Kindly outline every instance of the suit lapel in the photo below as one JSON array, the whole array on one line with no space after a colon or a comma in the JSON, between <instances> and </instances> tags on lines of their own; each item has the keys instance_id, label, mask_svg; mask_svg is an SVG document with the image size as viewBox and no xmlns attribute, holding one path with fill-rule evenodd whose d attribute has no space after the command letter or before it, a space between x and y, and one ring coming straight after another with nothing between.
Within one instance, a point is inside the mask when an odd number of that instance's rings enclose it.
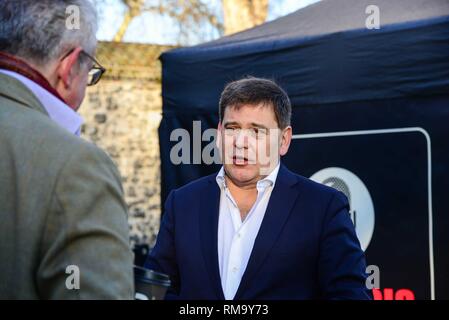
<instances>
[{"instance_id":1,"label":"suit lapel","mask_svg":"<svg viewBox=\"0 0 449 320\"><path fill-rule=\"evenodd\" d=\"M267 257L288 218L296 200L299 194L297 189L293 188L298 179L281 164L276 183L271 195L265 214L264 218L257 236L254 245L247 267L244 273L237 292L234 299L240 299L245 290Z\"/></svg>"},{"instance_id":2,"label":"suit lapel","mask_svg":"<svg viewBox=\"0 0 449 320\"><path fill-rule=\"evenodd\" d=\"M201 201L201 209L199 217L201 240L202 248L207 270L212 284L216 293L217 299L225 300L221 284L218 261L218 247L217 249L219 207L220 199L220 190L213 176L209 180L208 190L199 201Z\"/></svg>"}]
</instances>

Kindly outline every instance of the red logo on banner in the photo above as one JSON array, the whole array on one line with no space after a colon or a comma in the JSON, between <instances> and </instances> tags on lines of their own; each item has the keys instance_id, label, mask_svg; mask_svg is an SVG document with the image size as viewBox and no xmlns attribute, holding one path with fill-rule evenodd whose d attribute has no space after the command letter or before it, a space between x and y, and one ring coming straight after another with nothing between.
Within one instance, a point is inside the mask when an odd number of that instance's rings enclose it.
<instances>
[{"instance_id":1,"label":"red logo on banner","mask_svg":"<svg viewBox=\"0 0 449 320\"><path fill-rule=\"evenodd\" d=\"M372 289L373 293L374 300L415 300L415 296L412 290L406 289L398 289L395 293L394 289L390 288L384 288L383 290L374 288L376 289Z\"/></svg>"}]
</instances>

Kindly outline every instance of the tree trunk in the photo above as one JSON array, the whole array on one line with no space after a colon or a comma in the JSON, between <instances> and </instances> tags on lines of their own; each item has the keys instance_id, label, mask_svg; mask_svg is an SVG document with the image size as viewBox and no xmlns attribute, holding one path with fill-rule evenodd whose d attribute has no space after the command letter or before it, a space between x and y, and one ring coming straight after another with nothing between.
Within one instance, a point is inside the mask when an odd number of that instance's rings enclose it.
<instances>
[{"instance_id":1,"label":"tree trunk","mask_svg":"<svg viewBox=\"0 0 449 320\"><path fill-rule=\"evenodd\" d=\"M135 17L140 15L141 13L142 8L144 4L145 0L122 0L122 1L128 8L128 10L125 15L123 21L114 37L114 41L119 42L121 42L130 24Z\"/></svg>"},{"instance_id":2,"label":"tree trunk","mask_svg":"<svg viewBox=\"0 0 449 320\"><path fill-rule=\"evenodd\" d=\"M268 10L269 0L223 0L224 23L225 27L225 34L227 35L251 28L265 22L268 14Z\"/></svg>"}]
</instances>

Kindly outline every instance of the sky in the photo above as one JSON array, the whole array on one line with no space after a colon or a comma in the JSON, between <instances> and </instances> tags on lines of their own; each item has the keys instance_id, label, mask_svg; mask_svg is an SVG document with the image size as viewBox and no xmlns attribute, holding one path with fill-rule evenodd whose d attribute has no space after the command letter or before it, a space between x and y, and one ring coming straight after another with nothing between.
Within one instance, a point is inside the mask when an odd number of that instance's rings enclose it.
<instances>
[{"instance_id":1,"label":"sky","mask_svg":"<svg viewBox=\"0 0 449 320\"><path fill-rule=\"evenodd\" d=\"M126 33L124 39L125 42L151 43L154 44L177 44L179 33L179 29L172 19L159 15L147 12L138 17L133 20ZM126 12L126 6L122 4L120 0L105 0L103 5L98 8L100 21L99 30L97 36L99 40L112 40L122 21L124 13ZM306 6L319 1L320 0L270 0L268 21L281 17ZM185 40L187 45L193 45L204 41L216 39L220 36L217 31L211 28L202 28L202 34L197 37L194 34ZM206 0L214 11L220 16L221 10L220 0Z\"/></svg>"}]
</instances>

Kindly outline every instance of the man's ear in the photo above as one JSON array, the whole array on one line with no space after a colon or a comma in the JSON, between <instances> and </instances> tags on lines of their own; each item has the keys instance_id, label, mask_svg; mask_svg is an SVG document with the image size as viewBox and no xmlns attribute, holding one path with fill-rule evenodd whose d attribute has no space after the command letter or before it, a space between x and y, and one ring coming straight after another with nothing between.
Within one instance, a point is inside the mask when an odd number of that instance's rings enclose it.
<instances>
[{"instance_id":1,"label":"man's ear","mask_svg":"<svg viewBox=\"0 0 449 320\"><path fill-rule=\"evenodd\" d=\"M80 47L76 47L72 52L59 62L59 65L57 69L57 73L58 77L63 84L66 89L70 88L72 83L73 79L78 72L79 65L78 60L81 53L83 49Z\"/></svg>"},{"instance_id":2,"label":"man's ear","mask_svg":"<svg viewBox=\"0 0 449 320\"><path fill-rule=\"evenodd\" d=\"M288 151L291 142L292 136L292 128L293 127L289 126L282 130L281 142L280 151L280 156L284 156Z\"/></svg>"}]
</instances>

